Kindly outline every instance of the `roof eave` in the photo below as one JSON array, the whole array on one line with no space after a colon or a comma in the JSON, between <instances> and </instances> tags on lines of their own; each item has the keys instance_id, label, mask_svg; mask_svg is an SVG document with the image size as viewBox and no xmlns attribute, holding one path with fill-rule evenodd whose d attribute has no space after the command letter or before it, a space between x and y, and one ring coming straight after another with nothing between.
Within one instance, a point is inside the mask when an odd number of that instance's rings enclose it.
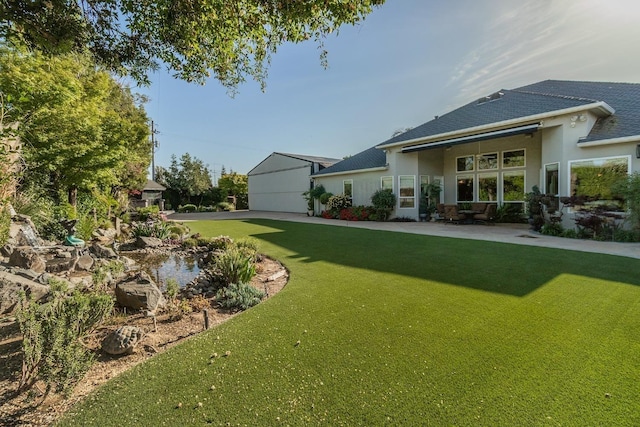
<instances>
[{"instance_id":1,"label":"roof eave","mask_svg":"<svg viewBox=\"0 0 640 427\"><path fill-rule=\"evenodd\" d=\"M598 140L590 141L578 142L577 146L580 148L584 148L600 146L607 145L620 144L629 143L640 142L640 135L633 135L629 136Z\"/></svg>"},{"instance_id":2,"label":"roof eave","mask_svg":"<svg viewBox=\"0 0 640 427\"><path fill-rule=\"evenodd\" d=\"M361 169L357 169L337 172L318 174L311 175L311 178L318 178L334 176L354 174L361 173L372 172L383 171L388 170L389 166L385 164L385 166L369 168Z\"/></svg>"},{"instance_id":3,"label":"roof eave","mask_svg":"<svg viewBox=\"0 0 640 427\"><path fill-rule=\"evenodd\" d=\"M387 144L381 144L375 147L381 149L412 145L418 143L422 143L444 139L447 139L466 134L470 134L487 131L493 129L497 130L503 128L542 120L561 115L570 114L588 110L598 116L603 117L613 114L616 111L604 101L558 110L502 121L474 127L461 129L444 133Z\"/></svg>"}]
</instances>

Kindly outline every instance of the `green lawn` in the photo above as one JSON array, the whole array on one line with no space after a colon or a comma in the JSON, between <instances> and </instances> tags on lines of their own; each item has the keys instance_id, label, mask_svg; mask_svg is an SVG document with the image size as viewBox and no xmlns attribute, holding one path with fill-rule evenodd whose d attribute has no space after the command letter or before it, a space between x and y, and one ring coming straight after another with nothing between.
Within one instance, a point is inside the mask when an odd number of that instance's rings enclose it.
<instances>
[{"instance_id":1,"label":"green lawn","mask_svg":"<svg viewBox=\"0 0 640 427\"><path fill-rule=\"evenodd\" d=\"M266 220L193 222L192 229L206 235L253 236L261 240L261 251L282 261L291 270L291 282L274 298L116 378L74 409L75 415L62 421L61 425L95 426L278 425L376 426L381 425L587 426L640 425L640 260L610 256L495 243ZM229 357L210 358L228 351Z\"/></svg>"}]
</instances>

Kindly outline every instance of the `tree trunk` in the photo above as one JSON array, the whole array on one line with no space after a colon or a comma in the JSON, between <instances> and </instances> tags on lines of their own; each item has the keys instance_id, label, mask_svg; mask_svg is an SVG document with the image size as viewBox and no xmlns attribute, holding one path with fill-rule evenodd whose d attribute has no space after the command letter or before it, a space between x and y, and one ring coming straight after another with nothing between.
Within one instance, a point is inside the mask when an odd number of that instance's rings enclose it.
<instances>
[{"instance_id":1,"label":"tree trunk","mask_svg":"<svg viewBox=\"0 0 640 427\"><path fill-rule=\"evenodd\" d=\"M77 204L77 192L78 190L76 186L73 186L68 188L68 200L69 204L73 206L75 208Z\"/></svg>"}]
</instances>

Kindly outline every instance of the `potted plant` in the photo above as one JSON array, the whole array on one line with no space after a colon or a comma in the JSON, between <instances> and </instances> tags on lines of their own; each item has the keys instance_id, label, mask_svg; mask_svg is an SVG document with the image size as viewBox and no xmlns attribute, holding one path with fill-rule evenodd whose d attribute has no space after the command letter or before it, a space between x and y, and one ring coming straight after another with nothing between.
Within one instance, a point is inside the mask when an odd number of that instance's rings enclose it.
<instances>
[{"instance_id":1,"label":"potted plant","mask_svg":"<svg viewBox=\"0 0 640 427\"><path fill-rule=\"evenodd\" d=\"M308 207L307 215L310 216L314 216L314 198L311 196L310 191L305 191L307 192L302 193L303 198L307 201L307 209Z\"/></svg>"},{"instance_id":2,"label":"potted plant","mask_svg":"<svg viewBox=\"0 0 640 427\"><path fill-rule=\"evenodd\" d=\"M422 194L420 198L419 207L419 215L420 221L427 221L430 219L430 215L429 208L430 207L429 202L428 196L426 194Z\"/></svg>"}]
</instances>

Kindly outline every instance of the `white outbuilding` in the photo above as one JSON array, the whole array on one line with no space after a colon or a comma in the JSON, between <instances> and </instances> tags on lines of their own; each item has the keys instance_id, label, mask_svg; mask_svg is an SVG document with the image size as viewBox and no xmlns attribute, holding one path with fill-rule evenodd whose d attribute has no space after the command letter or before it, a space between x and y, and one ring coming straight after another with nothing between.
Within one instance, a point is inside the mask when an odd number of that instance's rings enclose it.
<instances>
[{"instance_id":1,"label":"white outbuilding","mask_svg":"<svg viewBox=\"0 0 640 427\"><path fill-rule=\"evenodd\" d=\"M248 201L250 210L259 211L289 212L302 213L307 212L307 203L301 194L310 189L312 185L310 176L340 161L340 159L274 152L252 169L248 174Z\"/></svg>"}]
</instances>

